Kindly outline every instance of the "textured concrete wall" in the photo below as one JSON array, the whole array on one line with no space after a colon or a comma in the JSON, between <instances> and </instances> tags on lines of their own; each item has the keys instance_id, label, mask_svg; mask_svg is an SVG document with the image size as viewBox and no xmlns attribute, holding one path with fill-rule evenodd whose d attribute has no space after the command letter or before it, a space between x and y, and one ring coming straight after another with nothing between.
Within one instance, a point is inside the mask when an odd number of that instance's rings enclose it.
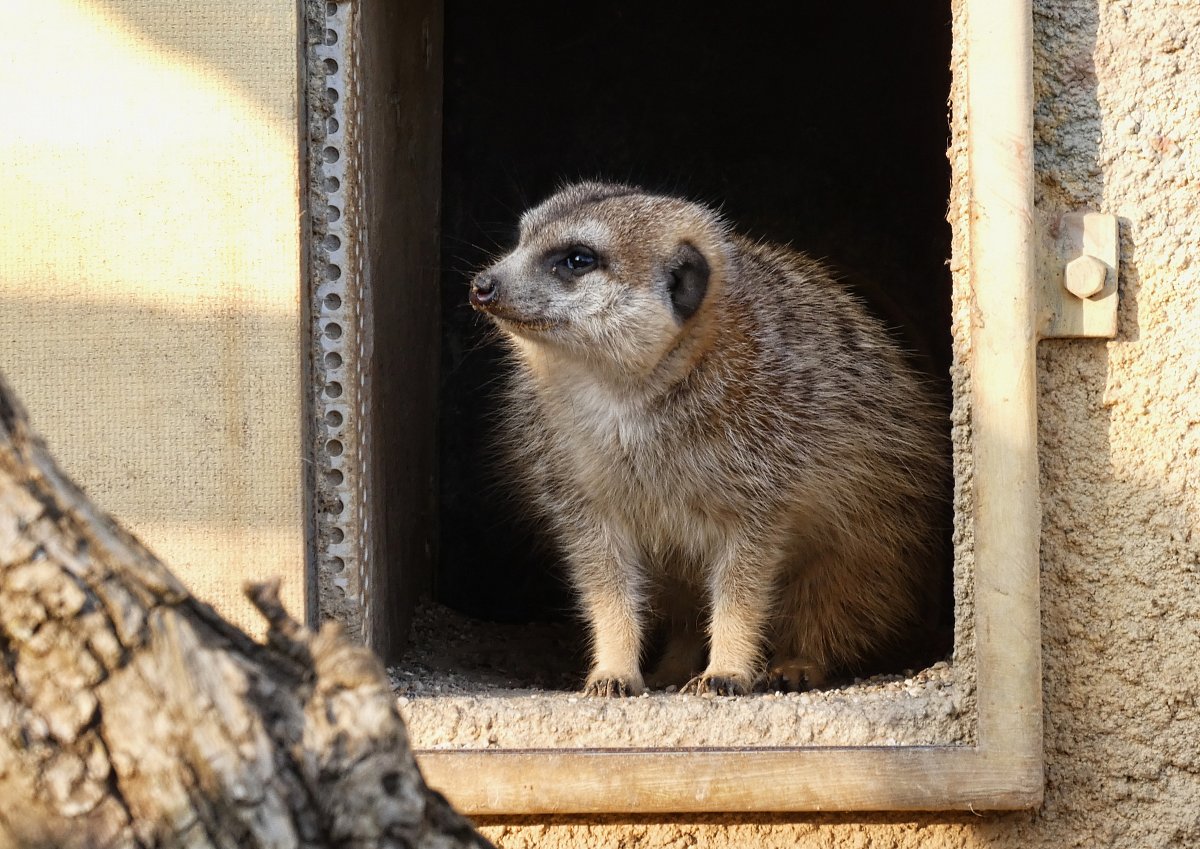
<instances>
[{"instance_id":1,"label":"textured concrete wall","mask_svg":"<svg viewBox=\"0 0 1200 849\"><path fill-rule=\"evenodd\" d=\"M237 4L110 0L38 0L32 3L1 3L15 37L0 56L7 119L0 136L5 198L0 207L0 365L25 402L36 426L70 474L169 563L194 590L236 620L257 629L261 621L241 596L244 580L282 574L285 603L298 614L303 610L304 531L301 458L299 93L296 0L241 0Z\"/></svg>"},{"instance_id":2,"label":"textured concrete wall","mask_svg":"<svg viewBox=\"0 0 1200 849\"><path fill-rule=\"evenodd\" d=\"M1037 204L1046 221L1065 210L1091 208L1120 216L1122 241L1120 336L1114 341L1043 342L1039 363L1043 523L1042 550L1046 800L1040 812L1003 815L871 815L606 819L489 822L484 830L503 847L795 847L1158 847L1200 845L1200 717L1197 712L1200 633L1200 264L1193 258L1200 221L1200 5L1192 0L1035 0L1035 55Z\"/></svg>"}]
</instances>

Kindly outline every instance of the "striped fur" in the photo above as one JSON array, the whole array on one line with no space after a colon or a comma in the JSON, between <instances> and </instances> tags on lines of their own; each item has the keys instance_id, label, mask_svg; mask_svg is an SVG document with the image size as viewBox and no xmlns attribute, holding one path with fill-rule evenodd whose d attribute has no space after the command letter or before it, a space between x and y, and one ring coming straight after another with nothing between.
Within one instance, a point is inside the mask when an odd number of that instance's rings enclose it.
<instances>
[{"instance_id":1,"label":"striped fur","mask_svg":"<svg viewBox=\"0 0 1200 849\"><path fill-rule=\"evenodd\" d=\"M835 672L853 671L916 628L924 600L933 592L948 472L947 428L932 394L879 322L819 263L789 248L743 239L708 207L619 185L586 183L568 186L523 216L518 246L482 273L498 286L498 299L485 307L509 344L516 366L505 408L509 468L560 544L591 631L594 661L585 691L597 695L637 694L645 687L641 666L650 627L658 620L669 623L672 636L653 683L683 683L690 692L743 694L770 669L792 686L819 685ZM708 286L698 310L682 320L673 306L671 263L685 244L705 258ZM564 272L565 251L585 247L597 256L596 267L579 276Z\"/></svg>"}]
</instances>

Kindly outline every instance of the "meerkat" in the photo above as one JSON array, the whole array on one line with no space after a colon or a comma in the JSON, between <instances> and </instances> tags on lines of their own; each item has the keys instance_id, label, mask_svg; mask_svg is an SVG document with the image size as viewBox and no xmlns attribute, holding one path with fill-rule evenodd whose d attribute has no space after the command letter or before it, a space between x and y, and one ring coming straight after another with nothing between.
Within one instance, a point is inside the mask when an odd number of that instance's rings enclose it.
<instances>
[{"instance_id":1,"label":"meerkat","mask_svg":"<svg viewBox=\"0 0 1200 849\"><path fill-rule=\"evenodd\" d=\"M653 623L666 622L671 635L651 683L700 694L740 695L769 677L775 687L821 686L834 673L855 670L917 625L922 599L934 591L948 464L946 430L934 395L878 320L818 262L793 249L740 237L718 213L704 205L626 185L586 182L565 187L521 216L518 246L472 279L469 301L497 325L516 365L504 404L503 451L533 507L557 540L590 629L592 664L583 692L598 696L637 695L646 689L641 664Z\"/></svg>"}]
</instances>

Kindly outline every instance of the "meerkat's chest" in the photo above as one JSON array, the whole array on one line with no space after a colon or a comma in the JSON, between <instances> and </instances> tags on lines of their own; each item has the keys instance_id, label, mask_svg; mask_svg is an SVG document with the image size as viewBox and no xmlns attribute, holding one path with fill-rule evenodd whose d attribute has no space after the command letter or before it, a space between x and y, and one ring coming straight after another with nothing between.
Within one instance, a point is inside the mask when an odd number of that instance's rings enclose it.
<instances>
[{"instance_id":1,"label":"meerkat's chest","mask_svg":"<svg viewBox=\"0 0 1200 849\"><path fill-rule=\"evenodd\" d=\"M669 548L684 551L706 550L719 532L712 521L713 508L720 499L721 485L704 471L698 446L684 444L677 426L648 406L606 393L576 391L560 432L560 442L574 482L588 502L632 531L648 549Z\"/></svg>"},{"instance_id":2,"label":"meerkat's chest","mask_svg":"<svg viewBox=\"0 0 1200 849\"><path fill-rule=\"evenodd\" d=\"M554 405L552 413L561 442L580 471L590 478L635 483L644 478L654 479L668 468L671 451L671 436L669 427L655 411L641 401L624 397L619 393L605 388L585 384L573 388Z\"/></svg>"}]
</instances>

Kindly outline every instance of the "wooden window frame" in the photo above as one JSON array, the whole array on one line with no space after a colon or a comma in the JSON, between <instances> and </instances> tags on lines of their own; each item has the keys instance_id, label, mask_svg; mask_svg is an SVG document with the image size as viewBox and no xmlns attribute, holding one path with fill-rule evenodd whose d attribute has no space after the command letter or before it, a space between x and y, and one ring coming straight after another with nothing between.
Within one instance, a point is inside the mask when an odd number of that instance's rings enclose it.
<instances>
[{"instance_id":1,"label":"wooden window frame","mask_svg":"<svg viewBox=\"0 0 1200 849\"><path fill-rule=\"evenodd\" d=\"M975 732L973 745L819 747L461 750L418 751L417 757L427 780L464 812L477 816L526 813L714 812L1022 809L1040 805L1043 791L1040 633L1038 464L1036 455L1033 166L1030 0L961 0L965 23L967 158L966 186L968 263L973 312L969 350L973 468L973 579ZM364 147L351 138L364 124L354 117L358 63L355 22L361 3L339 2L345 56L353 59L340 90L345 92L347 173L358 176L340 187L346 205L365 204L362 184L370 179L371 163L352 160ZM354 339L344 340L348 368L369 394L372 364L365 355L356 360ZM345 441L363 476L372 475L368 445L354 443L348 430ZM346 232L342 250L371 257L364 243L375 234ZM358 588L364 609L377 607L364 576ZM358 540L363 561L375 543ZM342 286L365 285L348 272ZM353 540L338 551L351 558ZM369 626L363 637L379 646ZM370 503L354 504L367 515Z\"/></svg>"}]
</instances>

